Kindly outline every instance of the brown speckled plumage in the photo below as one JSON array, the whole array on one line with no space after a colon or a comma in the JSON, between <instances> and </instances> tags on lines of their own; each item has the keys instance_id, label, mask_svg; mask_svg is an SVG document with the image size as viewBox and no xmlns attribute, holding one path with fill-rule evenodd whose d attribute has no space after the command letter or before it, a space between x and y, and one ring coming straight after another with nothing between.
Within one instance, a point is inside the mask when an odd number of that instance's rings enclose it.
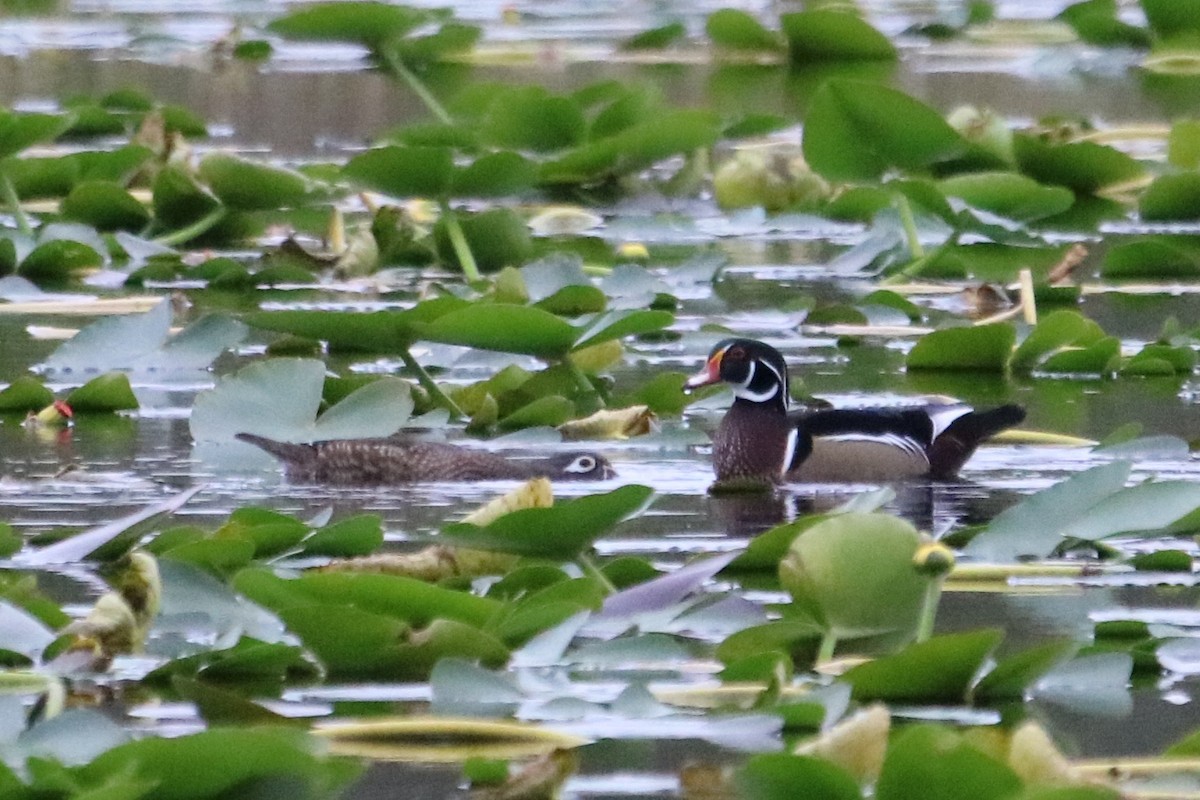
<instances>
[{"instance_id":1,"label":"brown speckled plumage","mask_svg":"<svg viewBox=\"0 0 1200 800\"><path fill-rule=\"evenodd\" d=\"M294 482L362 486L445 481L456 482L547 477L553 480L601 480L615 475L607 459L592 453L567 453L547 457L523 459L506 457L495 453L450 444L390 438L328 440L305 444L284 443L248 433L239 433L235 438L259 447L283 462L288 479Z\"/></svg>"}]
</instances>

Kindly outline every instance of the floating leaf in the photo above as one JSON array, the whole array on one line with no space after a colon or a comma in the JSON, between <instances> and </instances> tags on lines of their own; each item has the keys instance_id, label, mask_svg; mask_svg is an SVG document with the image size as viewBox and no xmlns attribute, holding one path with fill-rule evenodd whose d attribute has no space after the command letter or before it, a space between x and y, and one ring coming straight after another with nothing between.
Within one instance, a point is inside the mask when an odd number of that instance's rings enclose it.
<instances>
[{"instance_id":1,"label":"floating leaf","mask_svg":"<svg viewBox=\"0 0 1200 800\"><path fill-rule=\"evenodd\" d=\"M321 661L333 676L376 677L392 680L424 680L439 659L450 657L476 660L493 667L501 665L508 659L508 650L485 630L451 620L437 619L424 629L414 630L389 616L367 612L354 607L329 604L298 606L283 609L279 612L287 625Z\"/></svg>"},{"instance_id":2,"label":"floating leaf","mask_svg":"<svg viewBox=\"0 0 1200 800\"><path fill-rule=\"evenodd\" d=\"M1065 347L1090 346L1106 337L1099 325L1073 310L1059 309L1042 318L1012 355L1012 366L1014 370L1025 372L1033 370L1048 354Z\"/></svg>"},{"instance_id":3,"label":"floating leaf","mask_svg":"<svg viewBox=\"0 0 1200 800\"><path fill-rule=\"evenodd\" d=\"M823 759L783 753L755 754L738 772L736 778L738 796L755 800L789 800L796 797L797 788L801 787L808 796L825 800L859 800L862 796L857 783L845 770Z\"/></svg>"},{"instance_id":4,"label":"floating leaf","mask_svg":"<svg viewBox=\"0 0 1200 800\"><path fill-rule=\"evenodd\" d=\"M16 113L0 109L0 160L17 154L36 143L54 139L69 128L73 121L71 116L34 113Z\"/></svg>"},{"instance_id":5,"label":"floating leaf","mask_svg":"<svg viewBox=\"0 0 1200 800\"><path fill-rule=\"evenodd\" d=\"M1132 279L1141 278L1162 279L1176 278L1185 279L1200 276L1200 255L1177 237L1160 236L1143 238L1117 244L1108 250L1101 265L1101 275L1108 279Z\"/></svg>"},{"instance_id":6,"label":"floating leaf","mask_svg":"<svg viewBox=\"0 0 1200 800\"><path fill-rule=\"evenodd\" d=\"M77 184L63 201L62 212L64 218L89 224L101 231L125 230L136 231L145 227L150 221L150 213L142 203L134 198L123 188L107 181L87 181Z\"/></svg>"},{"instance_id":7,"label":"floating leaf","mask_svg":"<svg viewBox=\"0 0 1200 800\"><path fill-rule=\"evenodd\" d=\"M501 517L483 528L462 523L444 527L441 534L444 539L461 546L546 558L574 559L597 538L624 519L641 511L649 502L653 494L649 486L627 485L607 493L585 496L555 503L552 507L519 510Z\"/></svg>"},{"instance_id":8,"label":"floating leaf","mask_svg":"<svg viewBox=\"0 0 1200 800\"><path fill-rule=\"evenodd\" d=\"M275 727L252 729L216 729L176 738L148 737L108 750L80 769L80 779L90 786L120 786L134 776L149 784L137 792L149 792L162 800L203 800L254 786L257 791L295 796L316 796L338 791L356 777L360 768L353 764L325 759L317 755L316 741L300 730Z\"/></svg>"},{"instance_id":9,"label":"floating leaf","mask_svg":"<svg viewBox=\"0 0 1200 800\"><path fill-rule=\"evenodd\" d=\"M1003 372L1008 369L1015 340L1015 329L1007 323L994 323L986 325L952 328L932 332L920 338L909 353L905 363L909 370L929 369L950 370L967 370L991 372Z\"/></svg>"},{"instance_id":10,"label":"floating leaf","mask_svg":"<svg viewBox=\"0 0 1200 800\"><path fill-rule=\"evenodd\" d=\"M274 210L302 205L307 199L310 183L308 179L300 173L221 153L214 153L206 156L199 165L199 175L226 206L246 210Z\"/></svg>"},{"instance_id":11,"label":"floating leaf","mask_svg":"<svg viewBox=\"0 0 1200 800\"><path fill-rule=\"evenodd\" d=\"M380 2L361 2L332 2L311 4L270 22L267 29L283 36L296 39L357 42L376 49L390 40L398 39L433 18L431 12Z\"/></svg>"},{"instance_id":12,"label":"floating leaf","mask_svg":"<svg viewBox=\"0 0 1200 800\"><path fill-rule=\"evenodd\" d=\"M970 797L979 800L997 800L1018 795L1022 787L1020 779L1009 767L970 744L960 733L949 728L923 724L914 726L900 733L889 749L875 791L876 800L947 800L958 797Z\"/></svg>"},{"instance_id":13,"label":"floating leaf","mask_svg":"<svg viewBox=\"0 0 1200 800\"><path fill-rule=\"evenodd\" d=\"M779 33L768 30L752 15L739 9L725 8L713 12L708 17L705 24L705 32L715 45L733 50L777 52L782 49L783 41Z\"/></svg>"},{"instance_id":14,"label":"floating leaf","mask_svg":"<svg viewBox=\"0 0 1200 800\"><path fill-rule=\"evenodd\" d=\"M1032 647L1003 659L985 674L972 691L972 697L977 701L986 702L1008 700L1021 700L1034 683L1048 671L1072 656L1078 648L1078 644L1070 641L1053 641Z\"/></svg>"},{"instance_id":15,"label":"floating leaf","mask_svg":"<svg viewBox=\"0 0 1200 800\"><path fill-rule=\"evenodd\" d=\"M1063 186L1082 194L1091 194L1110 186L1135 180L1144 174L1144 168L1131 157L1111 147L1087 141L1059 143L1052 143L1030 134L1015 134L1014 139L1014 150L1021 170L1039 182Z\"/></svg>"},{"instance_id":16,"label":"floating leaf","mask_svg":"<svg viewBox=\"0 0 1200 800\"><path fill-rule=\"evenodd\" d=\"M955 176L940 182L939 187L944 194L962 199L973 207L989 211L1014 220L1030 222L1064 212L1072 206L1075 199L1072 192L1062 187L1048 187L1022 175L1006 172L988 172Z\"/></svg>"},{"instance_id":17,"label":"floating leaf","mask_svg":"<svg viewBox=\"0 0 1200 800\"><path fill-rule=\"evenodd\" d=\"M966 148L964 140L936 111L899 91L876 84L835 79L825 82L814 94L805 118L803 152L810 166L825 178L840 181L864 181L876 179L889 168L921 170L960 155ZM853 141L856 147L846 147L844 143Z\"/></svg>"},{"instance_id":18,"label":"floating leaf","mask_svg":"<svg viewBox=\"0 0 1200 800\"><path fill-rule=\"evenodd\" d=\"M1175 174L1161 175L1153 181L1140 198L1139 211L1142 218L1147 221L1163 221L1192 220L1200 217L1200 172L1186 172Z\"/></svg>"},{"instance_id":19,"label":"floating leaf","mask_svg":"<svg viewBox=\"0 0 1200 800\"><path fill-rule=\"evenodd\" d=\"M1062 543L1061 528L1085 513L1099 502L1122 488L1130 473L1130 462L1117 461L1092 468L1037 493L1001 513L980 533L974 537L966 548L968 555L991 561L1013 561L1022 556L1046 556Z\"/></svg>"},{"instance_id":20,"label":"floating leaf","mask_svg":"<svg viewBox=\"0 0 1200 800\"><path fill-rule=\"evenodd\" d=\"M247 366L218 382L217 386L197 396L190 420L192 436L196 441L227 442L238 432L249 432L286 441L307 442L331 438L353 438L392 435L408 418L413 408L408 383L396 378L383 378L358 389L317 418L325 377L325 365L319 361L303 359L270 359Z\"/></svg>"},{"instance_id":21,"label":"floating leaf","mask_svg":"<svg viewBox=\"0 0 1200 800\"><path fill-rule=\"evenodd\" d=\"M780 21L788 46L790 59L795 64L830 61L894 60L897 56L896 48L887 37L855 13L819 9L810 11L781 14Z\"/></svg>"},{"instance_id":22,"label":"floating leaf","mask_svg":"<svg viewBox=\"0 0 1200 800\"><path fill-rule=\"evenodd\" d=\"M4 390L0 391L0 413L21 413L40 410L48 406L54 399L54 394L37 379L31 376L26 375L15 378Z\"/></svg>"},{"instance_id":23,"label":"floating leaf","mask_svg":"<svg viewBox=\"0 0 1200 800\"><path fill-rule=\"evenodd\" d=\"M107 413L125 410L133 410L139 407L138 401L131 388L128 375L118 372L109 372L96 377L69 393L65 402L76 414L91 413Z\"/></svg>"},{"instance_id":24,"label":"floating leaf","mask_svg":"<svg viewBox=\"0 0 1200 800\"><path fill-rule=\"evenodd\" d=\"M914 631L932 579L919 574L912 562L920 541L919 533L906 521L885 514L847 513L830 516L803 530L797 535L779 566L780 579L800 611L821 622L837 638L858 637L897 632L906 633Z\"/></svg>"},{"instance_id":25,"label":"floating leaf","mask_svg":"<svg viewBox=\"0 0 1200 800\"><path fill-rule=\"evenodd\" d=\"M393 146L371 149L352 158L346 165L343 171L349 177L374 189L396 197L419 197L437 199L448 196L452 184L454 169L452 153L449 148L415 147L400 147Z\"/></svg>"},{"instance_id":26,"label":"floating leaf","mask_svg":"<svg viewBox=\"0 0 1200 800\"><path fill-rule=\"evenodd\" d=\"M510 758L524 758L560 748L572 748L588 743L585 739L522 722L461 718L405 716L397 718L375 718L358 721L339 721L325 724L316 729L315 734L330 739L335 752L362 758L427 762L460 762L469 757Z\"/></svg>"},{"instance_id":27,"label":"floating leaf","mask_svg":"<svg viewBox=\"0 0 1200 800\"><path fill-rule=\"evenodd\" d=\"M482 134L491 142L500 146L539 152L553 152L582 144L586 133L587 123L579 103L572 98L556 96L541 87L499 86L482 122Z\"/></svg>"},{"instance_id":28,"label":"floating leaf","mask_svg":"<svg viewBox=\"0 0 1200 800\"><path fill-rule=\"evenodd\" d=\"M560 318L538 308L505 304L489 304L477 303L440 316L421 329L421 339L506 352L521 353L548 358L561 358L570 350L577 336L576 329Z\"/></svg>"},{"instance_id":29,"label":"floating leaf","mask_svg":"<svg viewBox=\"0 0 1200 800\"><path fill-rule=\"evenodd\" d=\"M461 229L461 234L479 269L484 272L498 271L504 267L522 264L529 258L533 250L528 228L524 220L511 208L494 208L478 213L469 213L457 210L446 212L436 223L433 233L439 255L445 262L463 268L458 249L454 245L455 234L452 226L456 223Z\"/></svg>"},{"instance_id":30,"label":"floating leaf","mask_svg":"<svg viewBox=\"0 0 1200 800\"><path fill-rule=\"evenodd\" d=\"M18 269L19 274L36 282L64 281L77 272L97 268L103 264L103 258L97 250L85 243L68 239L58 239L44 242L36 247L22 260Z\"/></svg>"},{"instance_id":31,"label":"floating leaf","mask_svg":"<svg viewBox=\"0 0 1200 800\"><path fill-rule=\"evenodd\" d=\"M971 686L987 658L1003 638L1002 630L983 629L969 632L942 635L909 646L895 655L886 656L854 667L843 675L843 679L852 685L854 698L860 700L883 700L895 702L957 703L965 701Z\"/></svg>"}]
</instances>

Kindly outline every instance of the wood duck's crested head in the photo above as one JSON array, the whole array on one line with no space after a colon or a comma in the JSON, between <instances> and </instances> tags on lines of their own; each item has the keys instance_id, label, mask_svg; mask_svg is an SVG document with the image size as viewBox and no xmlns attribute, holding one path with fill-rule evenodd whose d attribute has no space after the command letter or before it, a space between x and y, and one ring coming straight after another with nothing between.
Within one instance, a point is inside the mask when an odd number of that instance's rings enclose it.
<instances>
[{"instance_id":1,"label":"wood duck's crested head","mask_svg":"<svg viewBox=\"0 0 1200 800\"><path fill-rule=\"evenodd\" d=\"M711 351L704 368L685 383L687 390L722 382L730 384L737 399L757 404L776 403L786 408L788 393L788 379L786 363L781 353L773 347L760 341L742 338L731 338L719 342Z\"/></svg>"},{"instance_id":2,"label":"wood duck's crested head","mask_svg":"<svg viewBox=\"0 0 1200 800\"><path fill-rule=\"evenodd\" d=\"M570 480L603 480L615 477L616 473L610 462L604 457L596 453L584 452L568 453L552 456L548 459L551 468L549 477Z\"/></svg>"}]
</instances>

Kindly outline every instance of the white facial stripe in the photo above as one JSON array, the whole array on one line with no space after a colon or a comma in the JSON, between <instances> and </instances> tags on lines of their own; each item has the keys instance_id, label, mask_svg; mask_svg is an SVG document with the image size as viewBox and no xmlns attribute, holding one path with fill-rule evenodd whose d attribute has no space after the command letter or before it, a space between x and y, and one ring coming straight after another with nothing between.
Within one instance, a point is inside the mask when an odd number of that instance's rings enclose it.
<instances>
[{"instance_id":1,"label":"white facial stripe","mask_svg":"<svg viewBox=\"0 0 1200 800\"><path fill-rule=\"evenodd\" d=\"M770 400L779 393L781 386L777 381L771 388L763 392L757 393L750 391L748 387L753 381L758 362L752 361L749 365L749 372L746 378L742 383L732 385L735 397L753 402L764 402Z\"/></svg>"}]
</instances>

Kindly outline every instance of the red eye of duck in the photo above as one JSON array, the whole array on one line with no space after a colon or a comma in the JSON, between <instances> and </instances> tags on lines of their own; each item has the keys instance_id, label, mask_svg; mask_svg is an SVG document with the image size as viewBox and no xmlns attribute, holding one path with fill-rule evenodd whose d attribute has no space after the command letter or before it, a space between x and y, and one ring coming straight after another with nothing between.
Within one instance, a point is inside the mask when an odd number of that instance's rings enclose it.
<instances>
[{"instance_id":1,"label":"red eye of duck","mask_svg":"<svg viewBox=\"0 0 1200 800\"><path fill-rule=\"evenodd\" d=\"M745 359L746 355L745 349L739 346L731 349L726 353L726 357L735 360L741 360Z\"/></svg>"}]
</instances>

